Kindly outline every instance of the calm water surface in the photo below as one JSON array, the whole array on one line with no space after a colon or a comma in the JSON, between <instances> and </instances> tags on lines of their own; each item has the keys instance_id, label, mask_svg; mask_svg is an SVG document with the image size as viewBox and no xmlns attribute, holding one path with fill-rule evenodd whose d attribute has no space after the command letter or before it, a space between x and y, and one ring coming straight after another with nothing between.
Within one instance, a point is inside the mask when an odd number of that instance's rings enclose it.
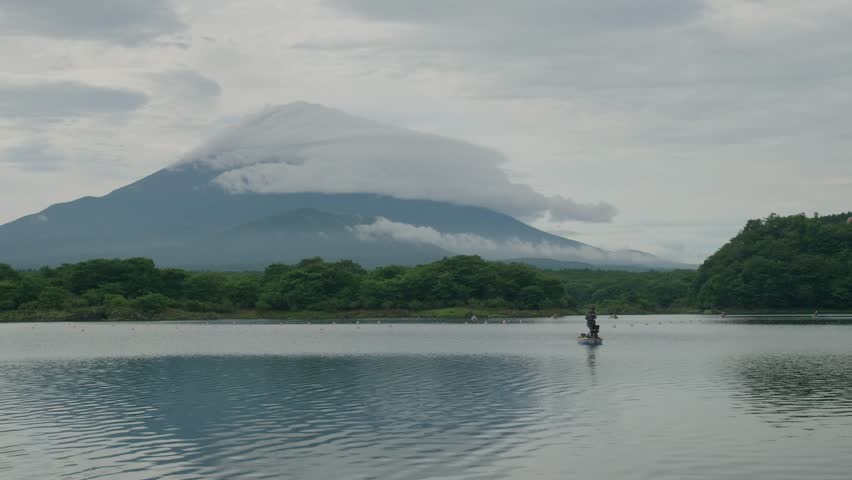
<instances>
[{"instance_id":1,"label":"calm water surface","mask_svg":"<svg viewBox=\"0 0 852 480\"><path fill-rule=\"evenodd\" d=\"M603 319L604 346L588 347L574 343L583 320L572 318L554 322L475 325L370 323L327 325L139 323L127 324L0 324L0 478L5 479L335 479L532 479L536 478L711 479L850 479L852 462L852 325L775 321L719 323L708 317L668 316Z\"/></svg>"}]
</instances>

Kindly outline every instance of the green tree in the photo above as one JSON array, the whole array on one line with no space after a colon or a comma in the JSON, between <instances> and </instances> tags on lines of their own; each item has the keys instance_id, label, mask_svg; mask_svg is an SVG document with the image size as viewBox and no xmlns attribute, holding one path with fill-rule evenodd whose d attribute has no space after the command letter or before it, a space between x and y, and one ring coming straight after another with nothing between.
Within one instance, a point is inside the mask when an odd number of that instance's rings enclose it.
<instances>
[{"instance_id":1,"label":"green tree","mask_svg":"<svg viewBox=\"0 0 852 480\"><path fill-rule=\"evenodd\" d=\"M7 281L12 282L20 280L20 274L7 264L0 263L0 281Z\"/></svg>"},{"instance_id":2,"label":"green tree","mask_svg":"<svg viewBox=\"0 0 852 480\"><path fill-rule=\"evenodd\" d=\"M16 310L19 304L20 290L20 285L18 282L6 280L0 280L0 311L7 310Z\"/></svg>"},{"instance_id":3,"label":"green tree","mask_svg":"<svg viewBox=\"0 0 852 480\"><path fill-rule=\"evenodd\" d=\"M42 290L38 297L38 308L46 310L61 310L71 298L71 293L63 288L54 286L48 286Z\"/></svg>"},{"instance_id":4,"label":"green tree","mask_svg":"<svg viewBox=\"0 0 852 480\"><path fill-rule=\"evenodd\" d=\"M133 307L139 311L147 315L153 315L166 311L171 303L169 298L164 295L156 293L139 296L133 302Z\"/></svg>"},{"instance_id":5,"label":"green tree","mask_svg":"<svg viewBox=\"0 0 852 480\"><path fill-rule=\"evenodd\" d=\"M243 277L231 280L225 284L228 298L232 304L240 308L254 308L258 301L260 293L260 282L254 278Z\"/></svg>"},{"instance_id":6,"label":"green tree","mask_svg":"<svg viewBox=\"0 0 852 480\"><path fill-rule=\"evenodd\" d=\"M540 309L547 297L545 291L540 287L536 285L530 285L521 289L520 296L520 306L525 309Z\"/></svg>"},{"instance_id":7,"label":"green tree","mask_svg":"<svg viewBox=\"0 0 852 480\"><path fill-rule=\"evenodd\" d=\"M186 281L184 287L185 295L187 299L203 302L217 303L222 301L226 294L225 279L221 274L215 273L197 273L191 275Z\"/></svg>"}]
</instances>

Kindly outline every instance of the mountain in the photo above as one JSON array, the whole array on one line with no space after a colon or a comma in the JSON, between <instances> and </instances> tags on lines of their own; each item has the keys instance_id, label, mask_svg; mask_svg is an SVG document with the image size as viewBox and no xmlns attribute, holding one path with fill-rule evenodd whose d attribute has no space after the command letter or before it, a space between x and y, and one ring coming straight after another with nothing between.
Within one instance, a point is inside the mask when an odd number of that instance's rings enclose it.
<instances>
[{"instance_id":1,"label":"mountain","mask_svg":"<svg viewBox=\"0 0 852 480\"><path fill-rule=\"evenodd\" d=\"M102 197L86 197L53 206L0 227L0 260L18 267L31 268L99 257L149 256L162 265L202 269L249 269L316 256L332 259L349 258L368 266L421 263L457 253L476 253L488 258L547 258L600 265L634 264L623 255L539 231L512 216L540 214L604 217L613 213L606 204L580 205L562 197L541 195L524 185L511 183L499 167L502 158L495 152L462 142L375 123L318 105L297 103L266 109L217 136L164 169ZM651 267L656 257L647 257L639 262Z\"/></svg>"}]
</instances>

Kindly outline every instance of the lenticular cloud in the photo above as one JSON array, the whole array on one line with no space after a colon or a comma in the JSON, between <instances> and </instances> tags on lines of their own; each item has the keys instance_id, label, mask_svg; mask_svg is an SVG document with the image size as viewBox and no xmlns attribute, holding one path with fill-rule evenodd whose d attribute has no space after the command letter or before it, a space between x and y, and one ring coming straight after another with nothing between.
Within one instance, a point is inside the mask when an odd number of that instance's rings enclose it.
<instances>
[{"instance_id":1,"label":"lenticular cloud","mask_svg":"<svg viewBox=\"0 0 852 480\"><path fill-rule=\"evenodd\" d=\"M561 196L545 196L526 185L511 182L500 166L506 159L497 152L464 142L380 124L317 105L301 103L265 109L186 155L174 168L191 164L215 170L218 174L214 182L231 193L280 193L314 192L325 193L377 193L405 199L421 199L484 207L525 219L548 217L554 220L577 220L591 222L607 222L616 214L615 208L607 203L582 204Z\"/></svg>"}]
</instances>

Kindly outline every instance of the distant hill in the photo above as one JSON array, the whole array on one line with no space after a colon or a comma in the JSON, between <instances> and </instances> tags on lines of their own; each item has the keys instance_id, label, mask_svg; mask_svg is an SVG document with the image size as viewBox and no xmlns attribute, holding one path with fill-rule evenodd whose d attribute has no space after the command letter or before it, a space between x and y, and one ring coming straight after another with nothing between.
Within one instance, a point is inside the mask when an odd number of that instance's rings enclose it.
<instances>
[{"instance_id":1,"label":"distant hill","mask_svg":"<svg viewBox=\"0 0 852 480\"><path fill-rule=\"evenodd\" d=\"M650 268L672 263L646 254L611 252L538 230L490 206L504 205L507 211L522 211L526 208L577 209L577 205L560 197L544 197L525 186L512 184L493 165L493 152L470 144L379 124L318 105L299 103L267 109L228 130L168 167L101 197L86 197L60 204L0 226L0 261L25 269L97 258L149 257L160 265L199 269L257 269L276 262L294 263L304 258L351 259L369 267L391 264L416 265L456 254L478 254L491 259L531 257L594 265L630 265ZM608 205L590 207L592 214L611 215ZM452 172L453 165L467 165L468 172Z\"/></svg>"},{"instance_id":2,"label":"distant hill","mask_svg":"<svg viewBox=\"0 0 852 480\"><path fill-rule=\"evenodd\" d=\"M789 309L793 308L812 309L852 309L852 223L847 222L852 216L850 212L836 215L808 218L804 214L784 217L773 215L765 219L749 221L741 232L700 266L694 287L695 296L701 308Z\"/></svg>"},{"instance_id":3,"label":"distant hill","mask_svg":"<svg viewBox=\"0 0 852 480\"><path fill-rule=\"evenodd\" d=\"M597 265L590 263L582 262L562 261L545 258L521 258L508 260L512 262L523 263L545 270L603 270L616 271L639 272L654 270L661 271L666 271L683 269L688 270L693 270L697 267L694 265L671 262L655 257L657 260L647 260L645 256L650 254L643 253L644 264L642 260L634 264L611 264Z\"/></svg>"}]
</instances>

